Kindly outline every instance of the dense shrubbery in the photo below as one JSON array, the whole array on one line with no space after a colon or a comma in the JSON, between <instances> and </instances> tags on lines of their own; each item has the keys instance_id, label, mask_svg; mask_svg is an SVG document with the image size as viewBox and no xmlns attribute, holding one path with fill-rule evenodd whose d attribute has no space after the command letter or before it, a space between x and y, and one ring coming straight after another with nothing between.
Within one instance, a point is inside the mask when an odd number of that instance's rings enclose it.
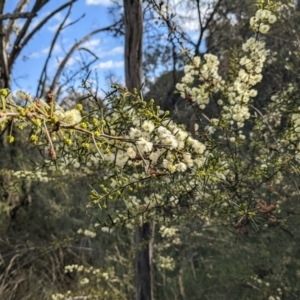
<instances>
[{"instance_id":1,"label":"dense shrubbery","mask_svg":"<svg viewBox=\"0 0 300 300\"><path fill-rule=\"evenodd\" d=\"M299 123L300 115L298 89L293 83L281 88L268 100L263 110L255 106L255 99L260 97L254 86L262 82L264 66L273 63L267 59L273 55L266 47L267 34L276 20L281 18L282 5L258 1L256 14L249 20L254 36L234 49L227 76L221 76L218 71L219 61L215 55L192 56L184 49L187 59L182 80L177 89L184 101L193 108L196 117L191 132L168 117L168 112L160 109L153 100L145 101L138 90L130 91L117 85L112 92L101 102L92 94L87 82L83 82L87 92L88 105L77 104L73 109L65 110L56 103L54 94L49 93L46 100L34 99L20 91L13 98L9 90L1 89L0 127L8 132L7 143L17 143L21 130L28 135L28 139L45 158L35 162L35 171L10 171L5 174L13 179L3 185L4 190L21 187L23 178L31 179L38 192L44 184L64 191L69 201L73 196L69 186L84 178L91 188L90 201L85 208L92 228L84 228L84 222L80 223L74 206L75 228L69 228L71 237L78 241L83 235L90 242L98 232L114 230L117 225L128 231L147 221L155 221L158 225L155 252L157 295L163 299L174 299L172 295L179 295L184 299L205 295L216 297L239 290L238 299L275 299L299 297L299 290L293 278L299 277L299 259L292 241L286 250L280 245L270 248L269 240L275 237L284 241L293 235L286 223L290 212L297 209L300 137ZM60 274L66 273L73 285L60 287L64 292L53 294L52 299L71 299L77 296L90 296L96 299L129 299L133 293L131 282L134 271L126 272L131 256L121 254L116 243L107 247L112 253L106 252L100 267L91 267L93 254L82 263L68 265L62 258L59 263L67 266ZM56 222L59 214L69 205L56 203L52 207ZM258 256L248 246L247 241L235 245L233 241L248 236ZM29 193L23 189L23 197L30 206ZM206 110L212 102L217 108L208 114ZM129 238L127 244L134 253L134 243ZM220 259L211 262L206 252ZM219 292L210 290L214 283L220 288ZM54 183L59 175L68 180ZM224 234L223 229L233 232L233 236ZM62 244L53 244L54 253ZM110 233L104 233L109 236L101 241L111 241ZM232 274L233 282L228 282L228 273ZM224 251L224 247L232 247L228 254ZM127 250L123 238L122 250ZM74 282L79 283L80 288L74 288ZM295 254L293 267L290 261ZM245 287L251 289L249 293L244 291ZM278 261L278 253L284 258ZM254 231L260 234L254 238ZM193 260L200 253L199 259Z\"/></svg>"}]
</instances>

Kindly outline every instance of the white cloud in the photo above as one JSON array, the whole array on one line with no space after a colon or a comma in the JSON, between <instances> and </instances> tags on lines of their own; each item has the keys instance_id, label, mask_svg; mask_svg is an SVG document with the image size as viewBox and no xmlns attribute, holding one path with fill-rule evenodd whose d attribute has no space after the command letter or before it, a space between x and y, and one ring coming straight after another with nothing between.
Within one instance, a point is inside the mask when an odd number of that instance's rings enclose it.
<instances>
[{"instance_id":1,"label":"white cloud","mask_svg":"<svg viewBox=\"0 0 300 300\"><path fill-rule=\"evenodd\" d=\"M113 4L110 0L86 0L86 4L89 5L96 5L109 6Z\"/></svg>"},{"instance_id":2,"label":"white cloud","mask_svg":"<svg viewBox=\"0 0 300 300\"><path fill-rule=\"evenodd\" d=\"M29 56L31 58L39 58L43 56L48 55L50 48L51 47L47 47L39 51L31 53ZM56 54L62 51L61 47L57 44L53 47L52 54Z\"/></svg>"},{"instance_id":3,"label":"white cloud","mask_svg":"<svg viewBox=\"0 0 300 300\"><path fill-rule=\"evenodd\" d=\"M119 68L124 66L124 62L122 61L118 61L118 62L116 61L110 60L108 61L99 63L97 67L99 69L106 69Z\"/></svg>"},{"instance_id":4,"label":"white cloud","mask_svg":"<svg viewBox=\"0 0 300 300\"><path fill-rule=\"evenodd\" d=\"M83 43L81 47L87 48L88 49L94 53L99 57L102 58L104 57L117 55L122 54L122 56L124 52L124 48L123 46L119 46L112 48L109 50L106 49L109 47L101 48L100 45L104 42L100 39L99 39L95 38L97 39L92 39Z\"/></svg>"},{"instance_id":5,"label":"white cloud","mask_svg":"<svg viewBox=\"0 0 300 300\"><path fill-rule=\"evenodd\" d=\"M109 50L98 49L97 54L99 57L114 56L114 55L123 54L124 52L124 47L122 46L118 46Z\"/></svg>"},{"instance_id":6,"label":"white cloud","mask_svg":"<svg viewBox=\"0 0 300 300\"><path fill-rule=\"evenodd\" d=\"M123 46L120 46L116 47L112 49L108 52L107 51L107 55L123 54L124 52L124 48Z\"/></svg>"},{"instance_id":7,"label":"white cloud","mask_svg":"<svg viewBox=\"0 0 300 300\"><path fill-rule=\"evenodd\" d=\"M100 39L92 39L90 40L89 40L83 43L81 46L82 47L86 48L93 52L96 52L97 56L99 53L99 49L100 49L99 45L101 41Z\"/></svg>"},{"instance_id":8,"label":"white cloud","mask_svg":"<svg viewBox=\"0 0 300 300\"><path fill-rule=\"evenodd\" d=\"M56 32L60 24L58 22L57 24L50 26L47 27L47 29L51 32Z\"/></svg>"}]
</instances>

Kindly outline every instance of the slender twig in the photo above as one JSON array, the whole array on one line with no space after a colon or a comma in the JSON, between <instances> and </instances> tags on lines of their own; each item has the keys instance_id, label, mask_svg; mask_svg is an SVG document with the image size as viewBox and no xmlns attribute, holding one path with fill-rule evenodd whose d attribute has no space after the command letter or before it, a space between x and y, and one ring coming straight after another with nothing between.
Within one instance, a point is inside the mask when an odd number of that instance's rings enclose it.
<instances>
[{"instance_id":1,"label":"slender twig","mask_svg":"<svg viewBox=\"0 0 300 300\"><path fill-rule=\"evenodd\" d=\"M104 159L103 154L101 152L97 144L93 133L91 135L95 146L98 152L102 159L103 161Z\"/></svg>"},{"instance_id":2,"label":"slender twig","mask_svg":"<svg viewBox=\"0 0 300 300\"><path fill-rule=\"evenodd\" d=\"M249 106L254 109L262 118L265 124L267 124L268 128L269 128L270 132L274 133L273 129L272 128L268 122L265 117L257 108L252 105ZM278 147L280 147L280 146L275 136L275 134L273 137Z\"/></svg>"},{"instance_id":3,"label":"slender twig","mask_svg":"<svg viewBox=\"0 0 300 300\"><path fill-rule=\"evenodd\" d=\"M11 68L19 54L22 49L26 46L29 41L31 41L33 36L55 15L67 7L71 5L78 0L72 0L62 5L58 8L52 12L39 23L31 32L27 34L27 31L33 17L27 20L21 31L18 35L15 41L11 51L8 64L10 69ZM37 12L41 9L44 4L43 5L36 8L33 8L32 12Z\"/></svg>"},{"instance_id":4,"label":"slender twig","mask_svg":"<svg viewBox=\"0 0 300 300\"><path fill-rule=\"evenodd\" d=\"M44 129L46 134L46 136L51 148L51 150L55 151L54 148L51 137L50 136L48 129L46 125L45 120L43 120Z\"/></svg>"},{"instance_id":5,"label":"slender twig","mask_svg":"<svg viewBox=\"0 0 300 300\"><path fill-rule=\"evenodd\" d=\"M40 76L39 83L37 90L36 95L39 95L41 97L43 96L45 89L47 77L47 70L48 64L50 60L52 53L53 50L57 40L61 32L64 28L64 26L67 21L72 9L73 4L72 2L68 8L68 11L59 26L52 40L48 54L48 55L44 64L44 66L42 72Z\"/></svg>"},{"instance_id":6,"label":"slender twig","mask_svg":"<svg viewBox=\"0 0 300 300\"><path fill-rule=\"evenodd\" d=\"M124 21L119 21L109 26L95 30L91 32L85 36L80 40L74 44L65 57L61 62L54 77L50 86L50 90L53 92L57 84L59 78L68 61L72 55L75 50L83 43L87 41L89 38L98 33L105 31L109 31L114 30L112 29L123 22Z\"/></svg>"}]
</instances>

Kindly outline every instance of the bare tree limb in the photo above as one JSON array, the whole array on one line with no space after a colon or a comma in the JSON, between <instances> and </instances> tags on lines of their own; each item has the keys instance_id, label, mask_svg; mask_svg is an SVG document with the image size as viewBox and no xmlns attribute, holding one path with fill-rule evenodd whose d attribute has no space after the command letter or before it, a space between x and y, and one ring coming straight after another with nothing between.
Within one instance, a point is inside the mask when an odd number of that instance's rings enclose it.
<instances>
[{"instance_id":1,"label":"bare tree limb","mask_svg":"<svg viewBox=\"0 0 300 300\"><path fill-rule=\"evenodd\" d=\"M11 51L8 62L9 68L11 71L12 66L21 50L21 46L20 45L21 41L24 37L25 36L33 18L34 17L29 17L31 18L27 18L26 22L17 36ZM35 14L50 0L36 0L31 12L33 15L37 15Z\"/></svg>"},{"instance_id":2,"label":"bare tree limb","mask_svg":"<svg viewBox=\"0 0 300 300\"><path fill-rule=\"evenodd\" d=\"M213 19L214 15L216 14L217 10L221 4L222 2L222 0L218 0L217 4L216 2L213 12L210 15L206 21L205 26L204 24L203 30L207 30L210 23Z\"/></svg>"},{"instance_id":3,"label":"bare tree limb","mask_svg":"<svg viewBox=\"0 0 300 300\"><path fill-rule=\"evenodd\" d=\"M83 67L82 67L78 70L75 72L62 83L58 88L56 94L57 95L59 96L61 93L64 87L66 87L77 75L81 73L85 70L87 70L98 60L98 56L91 61L87 63L85 63ZM78 50L80 50L79 48Z\"/></svg>"},{"instance_id":4,"label":"bare tree limb","mask_svg":"<svg viewBox=\"0 0 300 300\"><path fill-rule=\"evenodd\" d=\"M4 15L0 15L0 21L1 21L8 19L12 19L10 20L14 19L27 18L31 18L36 16L38 14L31 12L21 12L19 13L8 13Z\"/></svg>"},{"instance_id":5,"label":"bare tree limb","mask_svg":"<svg viewBox=\"0 0 300 300\"><path fill-rule=\"evenodd\" d=\"M200 25L199 36L197 42L195 43L190 40L189 43L190 43L194 46L195 50L195 56L198 56L200 53L200 46L203 40L204 34L207 29L208 31L209 26L212 21L214 16L216 15L217 11L221 4L223 0L218 0L214 7L213 11L210 14L206 20L205 24L203 24L203 21L201 17L201 5L200 0L196 0L197 6L197 10L199 25Z\"/></svg>"},{"instance_id":6,"label":"bare tree limb","mask_svg":"<svg viewBox=\"0 0 300 300\"><path fill-rule=\"evenodd\" d=\"M17 22L17 19L11 19L8 23L6 29L6 45L8 45L13 33L13 29L15 26ZM30 0L20 0L17 5L14 11L13 10L13 14L16 14L24 12L24 10L28 4L29 4Z\"/></svg>"},{"instance_id":7,"label":"bare tree limb","mask_svg":"<svg viewBox=\"0 0 300 300\"><path fill-rule=\"evenodd\" d=\"M95 30L91 32L85 36L80 40L74 44L65 57L60 64L54 77L52 82L50 86L50 90L53 91L54 91L58 82L58 80L60 76L68 61L72 55L75 50L79 48L78 47L89 39L94 35L104 31L114 31L112 30L123 22L121 21L119 21L109 26Z\"/></svg>"},{"instance_id":8,"label":"bare tree limb","mask_svg":"<svg viewBox=\"0 0 300 300\"><path fill-rule=\"evenodd\" d=\"M60 24L57 30L56 31L51 43L48 55L45 62L42 72L40 76L39 83L37 89L36 95L40 97L42 97L45 89L45 86L47 78L47 69L48 63L51 57L51 55L57 40L61 32L64 28L65 23L66 23L69 16L71 12L73 5L74 1L72 1L72 2L69 6L68 11L66 15Z\"/></svg>"},{"instance_id":9,"label":"bare tree limb","mask_svg":"<svg viewBox=\"0 0 300 300\"><path fill-rule=\"evenodd\" d=\"M69 6L78 0L72 0L68 2L59 7L42 20L24 39L24 40L21 45L21 48L25 48L23 47L29 42L36 32L42 28L53 16Z\"/></svg>"},{"instance_id":10,"label":"bare tree limb","mask_svg":"<svg viewBox=\"0 0 300 300\"><path fill-rule=\"evenodd\" d=\"M200 27L199 37L197 43L195 45L195 55L198 56L199 54L199 50L202 40L204 32L203 27L204 29L203 25L201 15L200 0L196 0L197 5L197 9L198 19Z\"/></svg>"},{"instance_id":11,"label":"bare tree limb","mask_svg":"<svg viewBox=\"0 0 300 300\"><path fill-rule=\"evenodd\" d=\"M26 35L27 31L28 28L32 19L28 19L22 30L19 34L14 44L13 49L10 55L9 62L9 68L11 69L14 63L20 52L32 38L36 33L39 30L50 20L53 16L72 4L78 0L71 0L66 3L62 5L55 10L42 20L28 35ZM38 12L38 10L34 10L34 7L32 11L33 12L34 11ZM48 2L50 0L43 0ZM24 30L25 26L26 24L26 29ZM28 24L26 23L29 22Z\"/></svg>"}]
</instances>

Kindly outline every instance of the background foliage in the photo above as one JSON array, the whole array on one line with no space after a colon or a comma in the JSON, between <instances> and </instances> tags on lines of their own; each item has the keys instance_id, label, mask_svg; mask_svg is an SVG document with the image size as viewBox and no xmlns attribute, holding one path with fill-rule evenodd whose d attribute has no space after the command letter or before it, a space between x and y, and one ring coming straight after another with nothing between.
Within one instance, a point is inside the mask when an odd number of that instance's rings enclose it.
<instances>
[{"instance_id":1,"label":"background foliage","mask_svg":"<svg viewBox=\"0 0 300 300\"><path fill-rule=\"evenodd\" d=\"M54 169L48 173L43 169L36 169L38 176L31 177L30 172L16 175L16 171L32 170L36 163L42 163L44 153L29 143L25 136L31 132L19 133L15 130L15 144L1 148L1 166L0 189L1 193L0 220L1 253L0 268L0 294L3 299L66 299L76 295L91 295L96 299L132 299L134 294L133 280L134 274L132 263L137 248L133 238L134 229L129 227L109 229L97 227L98 223L108 217L104 211L87 209L91 184L98 182L105 172L102 165L95 166L84 164L67 172ZM284 189L291 181L295 190L299 189L296 171L279 183L269 182L254 192L263 195L268 202L281 201L280 207L282 216L287 219L287 226L263 226L259 232L250 231L246 236L212 213L201 219L192 214L185 217L167 219L156 225L154 237L154 286L155 299L300 299L299 281L300 275L299 228L299 194ZM299 14L297 9L282 1L284 14L266 38L267 46L271 51L270 60L263 72L264 80L257 88L260 96L254 99L254 105L264 112L268 106L271 94L291 83L298 83L298 64ZM244 6L238 1L219 1L215 16L209 24L205 38L207 50L221 57L220 73L227 74L235 44L240 44L248 38L249 19L255 11L252 1L244 1ZM144 99L155 98L163 108L171 109L171 115L178 121L192 128L191 120L196 117L193 110L175 93L175 84L183 76L182 67L186 59L178 55L175 64L173 53L179 53L180 45L175 38L165 44L173 50L169 52L154 42L145 54L145 66L150 65L154 58L172 66L173 70L165 72L152 84L148 84L149 91ZM238 17L236 22L229 21L228 13ZM208 115L213 114L217 106L208 107ZM195 9L200 1L190 1ZM145 76L151 72L144 67ZM191 47L194 52L201 51ZM297 94L294 101L298 103ZM184 40L188 45L188 37Z\"/></svg>"}]
</instances>

